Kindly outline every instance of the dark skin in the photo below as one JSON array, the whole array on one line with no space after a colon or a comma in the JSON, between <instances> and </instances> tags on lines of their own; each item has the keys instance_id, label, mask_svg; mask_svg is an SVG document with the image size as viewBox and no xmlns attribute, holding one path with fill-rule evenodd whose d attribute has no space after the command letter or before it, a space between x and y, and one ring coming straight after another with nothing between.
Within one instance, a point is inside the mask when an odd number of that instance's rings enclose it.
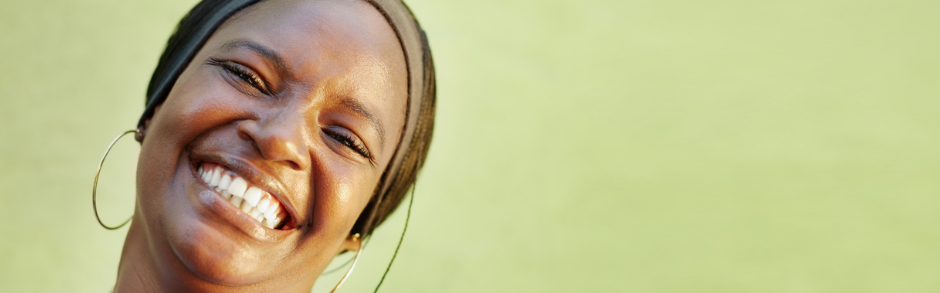
<instances>
[{"instance_id":1,"label":"dark skin","mask_svg":"<svg viewBox=\"0 0 940 293\"><path fill-rule=\"evenodd\" d=\"M350 230L368 202L382 174L395 152L406 113L407 77L404 55L392 28L375 8L363 1L325 1L267 0L244 10L224 23L201 49L176 82L166 100L146 122L137 173L137 205L121 259L115 292L309 292L319 275L339 252L360 248L350 236ZM221 164L278 199L290 216L281 230L263 227L223 199L200 179L195 170L204 162Z\"/></svg>"}]
</instances>

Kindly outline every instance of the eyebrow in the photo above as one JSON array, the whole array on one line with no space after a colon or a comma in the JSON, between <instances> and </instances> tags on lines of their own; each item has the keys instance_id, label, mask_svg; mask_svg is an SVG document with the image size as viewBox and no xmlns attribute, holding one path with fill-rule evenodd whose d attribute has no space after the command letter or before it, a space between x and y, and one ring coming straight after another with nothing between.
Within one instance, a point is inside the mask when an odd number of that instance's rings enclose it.
<instances>
[{"instance_id":1,"label":"eyebrow","mask_svg":"<svg viewBox=\"0 0 940 293\"><path fill-rule=\"evenodd\" d=\"M381 142L381 146L385 146L385 137L384 128L380 120L378 120L376 116L367 110L362 103L357 100L351 98L347 98L342 100L341 104L346 107L355 112L366 118L370 123L372 127L376 129L378 135Z\"/></svg>"},{"instance_id":2,"label":"eyebrow","mask_svg":"<svg viewBox=\"0 0 940 293\"><path fill-rule=\"evenodd\" d=\"M255 52L271 62L274 66L276 71L282 75L286 75L290 73L281 56L273 50L256 42L246 39L236 39L223 44L220 48L221 51L225 52L233 50L237 48L245 48Z\"/></svg>"}]
</instances>

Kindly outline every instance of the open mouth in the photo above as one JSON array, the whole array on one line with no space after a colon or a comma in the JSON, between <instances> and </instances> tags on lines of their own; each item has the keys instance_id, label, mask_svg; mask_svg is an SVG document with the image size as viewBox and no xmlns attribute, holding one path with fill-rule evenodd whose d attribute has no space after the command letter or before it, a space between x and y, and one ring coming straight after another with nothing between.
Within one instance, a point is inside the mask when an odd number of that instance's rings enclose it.
<instances>
[{"instance_id":1,"label":"open mouth","mask_svg":"<svg viewBox=\"0 0 940 293\"><path fill-rule=\"evenodd\" d=\"M202 180L224 198L228 200L233 206L257 221L264 226L273 229L282 229L288 221L288 214L282 207L280 202L273 196L239 176L235 173L219 164L208 162L202 162L198 169L198 173Z\"/></svg>"}]
</instances>

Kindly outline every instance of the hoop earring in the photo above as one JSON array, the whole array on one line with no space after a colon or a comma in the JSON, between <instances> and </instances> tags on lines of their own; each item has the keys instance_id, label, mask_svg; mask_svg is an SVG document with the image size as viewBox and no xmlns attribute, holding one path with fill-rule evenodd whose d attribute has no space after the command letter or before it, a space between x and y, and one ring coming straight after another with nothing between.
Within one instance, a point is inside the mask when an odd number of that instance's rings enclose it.
<instances>
[{"instance_id":1,"label":"hoop earring","mask_svg":"<svg viewBox=\"0 0 940 293\"><path fill-rule=\"evenodd\" d=\"M360 238L360 234L356 232L352 237L354 241L356 241L359 247L356 252L356 255L350 267L342 278L339 282L329 293L334 293L340 287L353 271L356 265L361 254L362 248L362 242Z\"/></svg>"},{"instance_id":2,"label":"hoop earring","mask_svg":"<svg viewBox=\"0 0 940 293\"><path fill-rule=\"evenodd\" d=\"M389 272L392 265L396 257L403 242L404 237L408 227L408 223L410 222L410 217L412 209L414 199L414 195L416 188L416 182L412 187L411 191L411 195L408 207L404 226L397 245L395 250L389 263L374 291L374 293L378 292L385 278Z\"/></svg>"},{"instance_id":3,"label":"hoop earring","mask_svg":"<svg viewBox=\"0 0 940 293\"><path fill-rule=\"evenodd\" d=\"M120 228L130 222L131 218L129 218L118 226L110 227L103 223L97 211L96 196L97 185L101 169L107 156L112 148L116 143L120 139L126 135L131 133L135 133L135 138L139 138L138 141L141 141L144 136L139 128L135 130L130 130L126 131L114 139L107 148L99 163L94 179L92 195L93 204L93 208L95 216L99 224L104 228L108 230L115 230Z\"/></svg>"}]
</instances>

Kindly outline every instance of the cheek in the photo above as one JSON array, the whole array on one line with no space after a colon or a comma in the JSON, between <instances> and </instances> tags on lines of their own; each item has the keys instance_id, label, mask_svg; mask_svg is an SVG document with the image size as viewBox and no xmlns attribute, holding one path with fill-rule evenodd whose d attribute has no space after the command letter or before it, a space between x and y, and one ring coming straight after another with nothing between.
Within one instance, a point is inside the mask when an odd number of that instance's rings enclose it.
<instances>
[{"instance_id":1,"label":"cheek","mask_svg":"<svg viewBox=\"0 0 940 293\"><path fill-rule=\"evenodd\" d=\"M247 116L244 107L239 107L244 101L235 100L240 98L239 93L226 83L208 66L200 66L198 71L187 77L191 78L180 79L170 93L163 108L167 108L159 117L169 132L169 138L178 141L190 140L199 134L211 128L239 118L241 116Z\"/></svg>"},{"instance_id":2,"label":"cheek","mask_svg":"<svg viewBox=\"0 0 940 293\"><path fill-rule=\"evenodd\" d=\"M327 229L326 233L344 236L350 231L370 199L378 182L379 176L375 170L370 167L351 166L342 162L343 158L336 155L319 156L320 160L314 175L314 182L316 198L316 204L314 213L316 229Z\"/></svg>"},{"instance_id":3,"label":"cheek","mask_svg":"<svg viewBox=\"0 0 940 293\"><path fill-rule=\"evenodd\" d=\"M167 98L155 113L148 126L138 161L138 194L144 199L153 199L155 195L163 193L170 186L179 167L180 156L184 153L186 146L202 133L208 130L244 115L245 111L238 107L240 103L231 101L239 96L228 92L232 88L225 83L209 66L196 66L183 73L171 90Z\"/></svg>"},{"instance_id":4,"label":"cheek","mask_svg":"<svg viewBox=\"0 0 940 293\"><path fill-rule=\"evenodd\" d=\"M176 82L160 110L154 116L145 143L152 137L156 140L159 148L172 152L179 152L199 135L211 129L242 119L252 117L249 110L256 101L245 97L225 81L213 66L205 65L199 65L194 68L187 69Z\"/></svg>"}]
</instances>

